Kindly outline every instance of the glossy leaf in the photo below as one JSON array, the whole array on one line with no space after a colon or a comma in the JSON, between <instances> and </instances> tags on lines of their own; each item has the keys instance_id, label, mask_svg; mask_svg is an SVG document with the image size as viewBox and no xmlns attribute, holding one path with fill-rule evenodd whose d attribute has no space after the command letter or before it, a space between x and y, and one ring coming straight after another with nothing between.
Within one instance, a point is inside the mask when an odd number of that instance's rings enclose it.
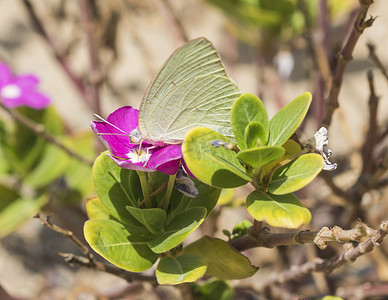
<instances>
[{"instance_id":1,"label":"glossy leaf","mask_svg":"<svg viewBox=\"0 0 388 300\"><path fill-rule=\"evenodd\" d=\"M279 195L273 195L269 193L265 194L259 191L253 191L247 198L246 203L248 212L258 221L265 221L270 225L275 227L296 228L309 223L311 219L311 213L293 194Z\"/></svg>"},{"instance_id":2,"label":"glossy leaf","mask_svg":"<svg viewBox=\"0 0 388 300\"><path fill-rule=\"evenodd\" d=\"M255 274L258 269L257 267L251 265L249 259L234 249L226 242L220 239L205 236L184 248L183 253L186 254L192 254L202 256L206 259L208 266L206 273L206 275L213 276L222 279L240 279L249 277Z\"/></svg>"},{"instance_id":3,"label":"glossy leaf","mask_svg":"<svg viewBox=\"0 0 388 300\"><path fill-rule=\"evenodd\" d=\"M121 168L115 164L113 160L106 155L105 151L95 160L92 173L93 177L94 186L99 199L107 209L110 214L117 219L125 223L140 226L140 223L130 215L126 208L127 205L136 206L137 202L131 197L132 193L131 194L130 175L136 171Z\"/></svg>"},{"instance_id":4,"label":"glossy leaf","mask_svg":"<svg viewBox=\"0 0 388 300\"><path fill-rule=\"evenodd\" d=\"M196 300L215 300L213 299L222 300L233 300L233 288L228 282L223 280L211 279L204 283L200 284L195 284L193 287L194 296Z\"/></svg>"},{"instance_id":5,"label":"glossy leaf","mask_svg":"<svg viewBox=\"0 0 388 300\"><path fill-rule=\"evenodd\" d=\"M251 166L255 168L259 168L277 159L283 155L285 151L281 146L264 146L243 150L237 153L236 157L246 164Z\"/></svg>"},{"instance_id":6,"label":"glossy leaf","mask_svg":"<svg viewBox=\"0 0 388 300\"><path fill-rule=\"evenodd\" d=\"M173 193L174 197L171 197L170 205L170 209L168 213L168 222L179 213L190 208L195 207L204 207L207 211L206 216L211 212L217 203L220 196L222 190L208 185L196 179L192 178L195 185L198 190L198 194L196 198L191 198L183 195L179 192ZM184 197L179 198L178 195L182 195Z\"/></svg>"},{"instance_id":7,"label":"glossy leaf","mask_svg":"<svg viewBox=\"0 0 388 300\"><path fill-rule=\"evenodd\" d=\"M237 143L240 149L246 149L245 140L245 132L246 128L251 122L255 121L262 124L265 132L263 143L265 144L267 142L268 134L268 118L267 113L263 104L260 99L256 96L252 94L247 93L240 96L234 103L232 107L231 114L231 122L234 135Z\"/></svg>"},{"instance_id":8,"label":"glossy leaf","mask_svg":"<svg viewBox=\"0 0 388 300\"><path fill-rule=\"evenodd\" d=\"M298 153L302 151L301 147L298 143L291 139L288 139L282 146L285 150L285 152L281 157L270 163L264 166L262 174L264 175L267 173L278 164L297 155Z\"/></svg>"},{"instance_id":9,"label":"glossy leaf","mask_svg":"<svg viewBox=\"0 0 388 300\"><path fill-rule=\"evenodd\" d=\"M133 272L139 272L147 270L156 262L158 255L151 251L147 244L150 238L147 233L139 230L134 231L134 230L114 220L97 220L96 219L86 221L84 225L84 234L86 240L92 248L96 252L112 263L121 268Z\"/></svg>"},{"instance_id":10,"label":"glossy leaf","mask_svg":"<svg viewBox=\"0 0 388 300\"><path fill-rule=\"evenodd\" d=\"M182 212L178 214L170 221L166 225L163 233L158 236L149 242L149 247L156 253L160 253L165 252L177 246L191 233L202 223L206 215L206 209L202 207L193 207Z\"/></svg>"},{"instance_id":11,"label":"glossy leaf","mask_svg":"<svg viewBox=\"0 0 388 300\"><path fill-rule=\"evenodd\" d=\"M156 270L156 277L159 284L164 285L172 285L179 284L187 282L194 282L199 279L203 277L205 273L207 268L206 261L203 257L195 255L182 255L176 258L172 257L163 257L160 261Z\"/></svg>"},{"instance_id":12,"label":"glossy leaf","mask_svg":"<svg viewBox=\"0 0 388 300\"><path fill-rule=\"evenodd\" d=\"M109 219L110 217L109 213L106 208L101 202L98 197L93 197L86 200L85 205L86 211L89 219Z\"/></svg>"},{"instance_id":13,"label":"glossy leaf","mask_svg":"<svg viewBox=\"0 0 388 300\"><path fill-rule=\"evenodd\" d=\"M215 131L202 127L190 130L186 136L182 146L183 157L190 171L200 180L207 184L215 187L224 188L237 187L245 184L252 179L246 174L246 173L244 168L236 157L235 152L221 147L218 148L212 145L212 142L216 140L220 140L231 143L231 141Z\"/></svg>"},{"instance_id":14,"label":"glossy leaf","mask_svg":"<svg viewBox=\"0 0 388 300\"><path fill-rule=\"evenodd\" d=\"M152 234L157 234L160 230L164 224L166 220L166 212L162 209L157 208L143 209L135 207L127 206L127 209L130 214L139 222L145 226Z\"/></svg>"},{"instance_id":15,"label":"glossy leaf","mask_svg":"<svg viewBox=\"0 0 388 300\"><path fill-rule=\"evenodd\" d=\"M277 169L273 175L270 183L268 187L269 191L273 194L279 195L291 193L298 190L302 188L311 182L319 173L322 169L323 165L323 159L321 155L313 153L302 155L285 165Z\"/></svg>"},{"instance_id":16,"label":"glossy leaf","mask_svg":"<svg viewBox=\"0 0 388 300\"><path fill-rule=\"evenodd\" d=\"M268 133L262 124L256 121L254 121L249 123L245 129L244 138L245 149L247 149L265 145L267 140Z\"/></svg>"},{"instance_id":17,"label":"glossy leaf","mask_svg":"<svg viewBox=\"0 0 388 300\"><path fill-rule=\"evenodd\" d=\"M306 92L299 96L276 113L274 117L270 120L269 125L269 136L268 145L276 145L280 146L286 142L296 130L300 124L303 120L307 112L311 102L312 98L310 93Z\"/></svg>"}]
</instances>

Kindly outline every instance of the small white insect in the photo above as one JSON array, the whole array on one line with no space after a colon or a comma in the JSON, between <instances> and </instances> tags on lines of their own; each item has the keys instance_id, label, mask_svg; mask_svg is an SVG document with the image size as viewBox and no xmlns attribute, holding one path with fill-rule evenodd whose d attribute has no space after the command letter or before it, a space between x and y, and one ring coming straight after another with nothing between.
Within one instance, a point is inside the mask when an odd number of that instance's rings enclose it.
<instances>
[{"instance_id":1,"label":"small white insect","mask_svg":"<svg viewBox=\"0 0 388 300\"><path fill-rule=\"evenodd\" d=\"M324 163L323 170L328 171L332 171L336 169L338 164L334 163L332 164L329 160L330 156L332 155L332 151L328 148L328 132L326 128L325 127L321 127L314 135L314 136L306 141L306 146L310 148L312 150L317 150L322 156L324 160Z\"/></svg>"}]
</instances>

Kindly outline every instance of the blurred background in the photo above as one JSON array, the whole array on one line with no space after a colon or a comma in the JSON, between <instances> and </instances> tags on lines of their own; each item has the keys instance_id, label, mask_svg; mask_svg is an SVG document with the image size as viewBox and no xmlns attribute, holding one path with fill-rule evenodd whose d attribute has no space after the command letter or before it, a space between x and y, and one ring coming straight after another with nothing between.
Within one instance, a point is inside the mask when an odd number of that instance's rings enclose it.
<instances>
[{"instance_id":1,"label":"blurred background","mask_svg":"<svg viewBox=\"0 0 388 300\"><path fill-rule=\"evenodd\" d=\"M336 55L342 48L357 15L359 2L355 0L332 1L328 0L184 0L85 0L75 1L53 0L0 0L0 60L8 63L16 73L35 73L41 80L41 91L50 97L68 135L82 134L91 135L89 124L95 112L104 117L124 104L138 107L149 82L172 52L188 40L203 36L212 41L221 56L227 71L242 91L258 95L265 104L270 117L283 106L305 91L310 91L314 96L313 103L299 136L303 142L319 129L323 116L324 102L330 89L330 80L336 66ZM57 253L62 252L80 253L64 237L43 227L38 221L28 217L0 240L0 286L17 299L180 299L179 290L167 287L152 288L146 284L130 284L114 276L78 267L70 268ZM368 128L369 116L368 103L370 91L366 74L368 69L373 69L376 94L380 97L377 118L381 138L375 154L376 161L386 153L388 81L369 58L367 43L373 43L383 64L388 67L388 10L383 0L376 0L369 10L370 15L377 17L372 27L365 30L355 48L352 61L347 66L339 98L340 107L335 113L329 131L329 146L334 152L332 161L339 163L338 169L329 176L344 191L356 182L362 167L362 152ZM235 299L281 299L303 294L311 299L343 289L360 286L367 282L388 282L388 247L384 246L370 254L329 274L306 275L303 279L271 288L271 293L261 283L265 276L318 257L328 258L341 251L342 245L335 243L322 252L312 245L281 247L274 249L255 248L245 252L252 262L261 268L253 278L230 282L235 288ZM387 216L386 184L369 189L362 195L359 209L365 212L361 215L349 213L351 203L332 191L321 177L312 183L298 195L312 212L312 223L304 229L318 230L323 226L339 225L349 229L359 217L372 228L377 228L382 219ZM193 241L205 233L223 238L222 229L231 230L235 224L249 217L243 204L244 197L251 188L245 186L237 191L228 191L213 214L187 241ZM53 222L73 231L78 237L82 238L82 225L86 219L82 201L93 192L89 190L70 202L56 201L55 192L40 210L53 215ZM94 157L104 148L95 140L89 145L95 149Z\"/></svg>"}]
</instances>

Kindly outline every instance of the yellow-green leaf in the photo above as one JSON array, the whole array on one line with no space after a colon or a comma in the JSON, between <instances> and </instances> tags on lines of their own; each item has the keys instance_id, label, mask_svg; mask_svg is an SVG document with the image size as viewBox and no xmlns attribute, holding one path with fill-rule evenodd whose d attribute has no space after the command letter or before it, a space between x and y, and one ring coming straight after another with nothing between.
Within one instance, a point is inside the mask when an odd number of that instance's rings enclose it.
<instances>
[{"instance_id":1,"label":"yellow-green leaf","mask_svg":"<svg viewBox=\"0 0 388 300\"><path fill-rule=\"evenodd\" d=\"M246 203L248 212L258 221L265 221L270 225L275 227L296 228L309 223L311 219L311 213L293 194L279 195L275 195L268 193L263 193L259 191L253 191L247 198Z\"/></svg>"},{"instance_id":2,"label":"yellow-green leaf","mask_svg":"<svg viewBox=\"0 0 388 300\"><path fill-rule=\"evenodd\" d=\"M311 182L319 173L322 169L323 165L323 159L321 155L313 153L309 153L301 156L287 164L277 169L273 175L270 182L268 187L269 191L273 194L279 195L291 193L298 190L302 188Z\"/></svg>"},{"instance_id":3,"label":"yellow-green leaf","mask_svg":"<svg viewBox=\"0 0 388 300\"><path fill-rule=\"evenodd\" d=\"M245 169L236 157L236 152L220 147L213 146L212 142L216 140L221 140L229 143L233 143L228 138L210 129L202 127L192 129L188 132L182 145L182 153L188 168L198 179L207 184L215 187L224 188L228 188L240 186L245 184L252 179L246 174Z\"/></svg>"},{"instance_id":4,"label":"yellow-green leaf","mask_svg":"<svg viewBox=\"0 0 388 300\"><path fill-rule=\"evenodd\" d=\"M205 236L195 242L185 247L183 253L186 254L192 254L202 256L206 259L208 267L205 275L213 276L222 279L240 279L249 277L255 274L259 267L252 266L249 259L234 249L226 242L220 239Z\"/></svg>"},{"instance_id":5,"label":"yellow-green leaf","mask_svg":"<svg viewBox=\"0 0 388 300\"><path fill-rule=\"evenodd\" d=\"M84 234L86 240L92 248L96 252L112 263L121 268L133 272L141 272L149 269L156 262L158 255L151 251L147 244L150 238L145 230L143 231L137 228L129 228L123 224L114 220L101 220L93 219L85 222L84 227Z\"/></svg>"},{"instance_id":6,"label":"yellow-green leaf","mask_svg":"<svg viewBox=\"0 0 388 300\"><path fill-rule=\"evenodd\" d=\"M199 279L203 277L206 271L207 267L206 261L202 256L184 254L176 258L170 257L163 257L160 261L157 268L156 273L157 280L159 284L164 285L172 285L179 284L187 282L194 282Z\"/></svg>"}]
</instances>

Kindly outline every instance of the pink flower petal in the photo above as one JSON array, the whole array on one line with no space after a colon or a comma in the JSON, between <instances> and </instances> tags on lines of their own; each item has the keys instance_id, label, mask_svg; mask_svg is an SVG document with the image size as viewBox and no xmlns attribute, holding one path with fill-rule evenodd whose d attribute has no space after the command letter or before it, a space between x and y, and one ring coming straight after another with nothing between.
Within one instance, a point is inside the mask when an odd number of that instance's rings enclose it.
<instances>
[{"instance_id":1,"label":"pink flower petal","mask_svg":"<svg viewBox=\"0 0 388 300\"><path fill-rule=\"evenodd\" d=\"M138 126L138 110L133 108L130 106L125 106L118 109L112 113L108 116L107 121L113 124L128 134Z\"/></svg>"},{"instance_id":2,"label":"pink flower petal","mask_svg":"<svg viewBox=\"0 0 388 300\"><path fill-rule=\"evenodd\" d=\"M15 78L14 80L15 84L21 87L22 88L34 89L39 83L39 79L34 75L30 74L24 74L26 75L21 75Z\"/></svg>"},{"instance_id":3,"label":"pink flower petal","mask_svg":"<svg viewBox=\"0 0 388 300\"><path fill-rule=\"evenodd\" d=\"M24 105L31 107L35 109L42 109L50 105L50 98L49 98L45 95L39 92L33 91L23 90L22 93L21 98L25 99L24 100Z\"/></svg>"},{"instance_id":4,"label":"pink flower petal","mask_svg":"<svg viewBox=\"0 0 388 300\"><path fill-rule=\"evenodd\" d=\"M13 78L12 73L9 67L4 63L0 62L0 88L5 85L9 84L11 82Z\"/></svg>"},{"instance_id":5,"label":"pink flower petal","mask_svg":"<svg viewBox=\"0 0 388 300\"><path fill-rule=\"evenodd\" d=\"M126 169L130 169L138 171L142 171L151 172L155 171L155 169L144 167L144 163L133 163L129 160L125 160L119 159L115 157L110 154L106 154L113 159L118 166Z\"/></svg>"}]
</instances>

